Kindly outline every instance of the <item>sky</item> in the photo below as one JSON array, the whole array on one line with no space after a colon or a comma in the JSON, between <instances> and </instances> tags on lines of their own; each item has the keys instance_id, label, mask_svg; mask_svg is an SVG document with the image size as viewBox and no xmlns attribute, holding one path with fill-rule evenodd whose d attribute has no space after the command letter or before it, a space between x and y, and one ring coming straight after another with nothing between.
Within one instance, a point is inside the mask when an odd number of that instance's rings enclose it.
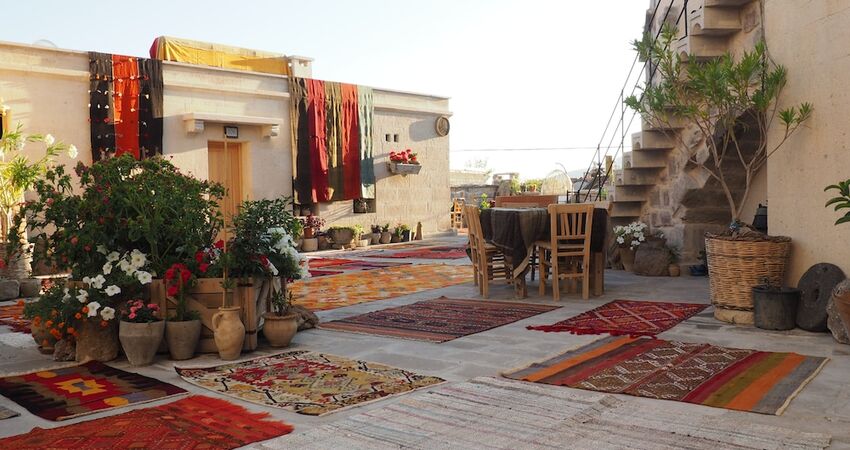
<instances>
[{"instance_id":1,"label":"sky","mask_svg":"<svg viewBox=\"0 0 850 450\"><path fill-rule=\"evenodd\" d=\"M450 145L452 169L481 165L494 172L519 172L523 179L542 177L555 170L582 171L588 166L597 144L608 145L612 132L602 137L610 114L616 107L615 125L620 115L618 97L634 60L630 42L640 36L649 0L574 1L512 0L422 0L413 2L394 0L232 1L208 0L201 2L147 0L131 4L81 0L67 1L28 0L3 3L4 22L0 30L0 40L25 43L46 39L61 48L146 56L154 37L167 35L314 58L313 77L318 78L450 97L451 121ZM621 131L616 130L614 142L619 145ZM640 129L637 119L629 132Z\"/></svg>"}]
</instances>

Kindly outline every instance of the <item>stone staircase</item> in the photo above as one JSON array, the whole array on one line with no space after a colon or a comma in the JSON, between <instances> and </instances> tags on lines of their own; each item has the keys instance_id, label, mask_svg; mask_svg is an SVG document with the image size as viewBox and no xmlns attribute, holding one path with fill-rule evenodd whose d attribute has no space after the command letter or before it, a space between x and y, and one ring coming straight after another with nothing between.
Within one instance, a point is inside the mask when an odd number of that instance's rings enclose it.
<instances>
[{"instance_id":1,"label":"stone staircase","mask_svg":"<svg viewBox=\"0 0 850 450\"><path fill-rule=\"evenodd\" d=\"M643 120L640 132L632 135L632 151L623 154L622 169L616 172L611 211L613 224L623 224L637 220L650 224L652 230L662 231L670 242L680 248L684 264L697 262L699 250L703 248L703 236L706 231L720 231L727 226L731 218L727 201L723 192L716 180L710 179L705 172L687 161L686 151L695 151L703 160L708 157L707 149L697 133L685 122L674 123L669 127ZM687 19L687 34L680 21L678 26L681 38L674 44L683 61L696 61L714 58L741 48L751 48L761 37L758 21L758 2L754 0L689 0L684 15ZM743 186L744 174L737 161L729 161L729 165L723 164L733 187ZM677 17L687 2L677 0L667 17ZM681 149L677 135L688 145L689 149ZM741 136L756 143L758 137ZM659 0L665 8L669 1Z\"/></svg>"}]
</instances>

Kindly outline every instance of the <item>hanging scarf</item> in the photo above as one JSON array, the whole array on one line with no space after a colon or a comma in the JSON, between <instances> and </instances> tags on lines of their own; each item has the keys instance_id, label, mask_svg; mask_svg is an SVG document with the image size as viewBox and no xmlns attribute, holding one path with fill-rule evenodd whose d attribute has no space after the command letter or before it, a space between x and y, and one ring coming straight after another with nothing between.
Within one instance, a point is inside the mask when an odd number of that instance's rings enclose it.
<instances>
[{"instance_id":1,"label":"hanging scarf","mask_svg":"<svg viewBox=\"0 0 850 450\"><path fill-rule=\"evenodd\" d=\"M376 194L375 189L376 180L374 170L372 129L373 125L373 95L372 88L362 86L358 86L358 123L360 144L359 148L360 152L360 176L361 182L360 197L366 199L374 199Z\"/></svg>"}]
</instances>

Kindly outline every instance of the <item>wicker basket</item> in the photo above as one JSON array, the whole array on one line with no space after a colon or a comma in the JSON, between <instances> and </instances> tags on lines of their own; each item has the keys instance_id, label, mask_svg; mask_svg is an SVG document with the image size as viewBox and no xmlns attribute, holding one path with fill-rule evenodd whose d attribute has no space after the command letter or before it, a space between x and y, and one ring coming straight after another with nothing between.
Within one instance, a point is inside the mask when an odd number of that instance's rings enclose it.
<instances>
[{"instance_id":1,"label":"wicker basket","mask_svg":"<svg viewBox=\"0 0 850 450\"><path fill-rule=\"evenodd\" d=\"M769 280L771 285L782 285L787 261L791 246L791 239L784 237L772 237L768 240L747 240L716 236L707 236L705 241L710 281L710 295L712 304L717 308L749 312L753 311L752 287L763 284L765 277Z\"/></svg>"}]
</instances>

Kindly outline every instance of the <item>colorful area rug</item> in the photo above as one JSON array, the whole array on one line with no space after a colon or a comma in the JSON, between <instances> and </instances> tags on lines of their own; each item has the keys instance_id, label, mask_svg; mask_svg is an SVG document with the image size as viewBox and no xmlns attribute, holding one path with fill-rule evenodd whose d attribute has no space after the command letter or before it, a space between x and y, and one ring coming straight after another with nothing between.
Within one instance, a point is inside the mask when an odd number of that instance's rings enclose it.
<instances>
[{"instance_id":1,"label":"colorful area rug","mask_svg":"<svg viewBox=\"0 0 850 450\"><path fill-rule=\"evenodd\" d=\"M458 259L467 257L466 246L439 246L437 247L428 247L402 251L382 250L375 252L366 252L358 255L364 257L376 258L423 259Z\"/></svg>"},{"instance_id":2,"label":"colorful area rug","mask_svg":"<svg viewBox=\"0 0 850 450\"><path fill-rule=\"evenodd\" d=\"M756 425L742 416L746 414L720 414L708 408L690 408L685 415L662 402L650 403L617 398L612 395L488 378L478 378L467 382L445 385L306 431L255 444L254 449L378 449L556 449L587 450L610 449L651 450L691 449L699 450L738 449L822 449L830 444L830 436L771 426Z\"/></svg>"},{"instance_id":3,"label":"colorful area rug","mask_svg":"<svg viewBox=\"0 0 850 450\"><path fill-rule=\"evenodd\" d=\"M294 303L315 311L332 309L367 302L389 299L427 290L436 289L459 284L472 282L472 266L436 265L406 265L382 269L301 280L292 283L289 287L294 296Z\"/></svg>"},{"instance_id":4,"label":"colorful area rug","mask_svg":"<svg viewBox=\"0 0 850 450\"><path fill-rule=\"evenodd\" d=\"M319 328L435 342L444 342L484 331L557 309L559 306L506 302L497 302L486 300L461 300L442 297L403 306L391 308L321 324Z\"/></svg>"},{"instance_id":5,"label":"colorful area rug","mask_svg":"<svg viewBox=\"0 0 850 450\"><path fill-rule=\"evenodd\" d=\"M204 449L209 450L230 449L288 434L293 430L292 425L265 419L269 413L253 413L239 406L223 400L202 396L193 396L178 401L151 408L138 409L121 414L50 429L35 428L28 433L0 440L0 448L7 450L39 449L66 450L175 449Z\"/></svg>"},{"instance_id":6,"label":"colorful area rug","mask_svg":"<svg viewBox=\"0 0 850 450\"><path fill-rule=\"evenodd\" d=\"M509 374L504 376L514 379L597 391L684 402L729 409L769 414L780 415L793 399L830 359L789 353L779 353L721 347L708 344L673 342L649 338L609 337Z\"/></svg>"},{"instance_id":7,"label":"colorful area rug","mask_svg":"<svg viewBox=\"0 0 850 450\"><path fill-rule=\"evenodd\" d=\"M89 362L82 365L34 372L25 374L0 378L0 393L39 417L49 420L58 421L120 407L157 400L187 392L179 387L137 374L123 371L98 362Z\"/></svg>"},{"instance_id":8,"label":"colorful area rug","mask_svg":"<svg viewBox=\"0 0 850 450\"><path fill-rule=\"evenodd\" d=\"M0 420L6 419L19 416L20 414L17 412L8 408L0 406Z\"/></svg>"},{"instance_id":9,"label":"colorful area rug","mask_svg":"<svg viewBox=\"0 0 850 450\"><path fill-rule=\"evenodd\" d=\"M528 329L548 332L570 332L574 334L599 334L608 333L612 335L653 336L670 329L685 320L700 312L710 305L703 304L619 300L615 300L574 317L556 323L551 325L529 326Z\"/></svg>"},{"instance_id":10,"label":"colorful area rug","mask_svg":"<svg viewBox=\"0 0 850 450\"><path fill-rule=\"evenodd\" d=\"M308 261L308 265L312 270L313 268L318 269L325 268L331 266L336 266L345 264L356 263L357 260L337 258L310 258Z\"/></svg>"},{"instance_id":11,"label":"colorful area rug","mask_svg":"<svg viewBox=\"0 0 850 450\"><path fill-rule=\"evenodd\" d=\"M410 263L392 262L375 262L333 258L312 258L309 262L311 276L317 277L372 270L383 268L394 267L401 265L411 264Z\"/></svg>"},{"instance_id":12,"label":"colorful area rug","mask_svg":"<svg viewBox=\"0 0 850 450\"><path fill-rule=\"evenodd\" d=\"M13 331L27 334L31 333L30 326L31 321L22 317L24 305L22 304L12 304L8 305L0 306L0 325L4 325L10 327Z\"/></svg>"},{"instance_id":13,"label":"colorful area rug","mask_svg":"<svg viewBox=\"0 0 850 450\"><path fill-rule=\"evenodd\" d=\"M333 270L317 269L309 269L309 270L311 277L320 277L325 276L342 274L344 272L342 271Z\"/></svg>"},{"instance_id":14,"label":"colorful area rug","mask_svg":"<svg viewBox=\"0 0 850 450\"><path fill-rule=\"evenodd\" d=\"M436 384L445 381L439 378L420 375L388 366L302 350L212 367L200 368L174 368L186 381L213 391L258 404L278 407L307 415L319 415L393 395Z\"/></svg>"}]
</instances>

